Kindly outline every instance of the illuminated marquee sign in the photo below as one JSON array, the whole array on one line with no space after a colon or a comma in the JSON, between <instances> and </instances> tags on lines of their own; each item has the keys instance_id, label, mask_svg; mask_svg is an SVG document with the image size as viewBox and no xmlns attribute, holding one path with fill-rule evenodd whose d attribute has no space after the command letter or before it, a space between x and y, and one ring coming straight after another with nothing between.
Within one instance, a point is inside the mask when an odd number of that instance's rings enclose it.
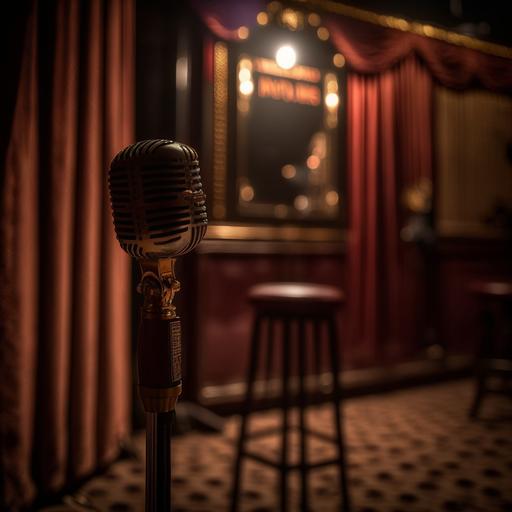
<instances>
[{"instance_id":1,"label":"illuminated marquee sign","mask_svg":"<svg viewBox=\"0 0 512 512\"><path fill-rule=\"evenodd\" d=\"M306 105L318 106L321 101L321 91L319 86L314 84L318 84L321 79L321 73L319 69L313 67L297 65L289 69L284 69L278 66L274 60L263 58L256 58L254 61L254 71L259 74L255 78L257 82L257 93L260 98L270 98L287 102L293 102Z\"/></svg>"},{"instance_id":2,"label":"illuminated marquee sign","mask_svg":"<svg viewBox=\"0 0 512 512\"><path fill-rule=\"evenodd\" d=\"M273 59L267 54L254 56L244 52L239 52L234 70L236 78L236 124L233 132L236 144L235 163L238 198L237 206L239 215L243 218L273 218L282 221L309 219L332 221L339 219L340 199L337 167L340 151L338 117L342 111L341 82L343 75L324 60L311 59L296 63L294 54L292 63L280 61L278 53L286 48L293 52L292 47L278 46Z\"/></svg>"},{"instance_id":3,"label":"illuminated marquee sign","mask_svg":"<svg viewBox=\"0 0 512 512\"><path fill-rule=\"evenodd\" d=\"M299 82L294 84L291 80L281 79L276 79L266 76L260 76L258 80L258 86L257 88L258 96L263 98L268 97L277 100L281 100L287 102L294 102L302 104L317 106L320 104L320 89L316 86Z\"/></svg>"}]
</instances>

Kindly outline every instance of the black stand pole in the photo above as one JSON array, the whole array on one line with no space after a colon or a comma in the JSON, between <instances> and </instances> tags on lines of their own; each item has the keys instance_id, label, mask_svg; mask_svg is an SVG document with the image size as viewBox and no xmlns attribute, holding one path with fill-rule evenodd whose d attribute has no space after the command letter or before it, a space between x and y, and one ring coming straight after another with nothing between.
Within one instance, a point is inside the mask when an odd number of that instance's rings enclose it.
<instances>
[{"instance_id":1,"label":"black stand pole","mask_svg":"<svg viewBox=\"0 0 512 512\"><path fill-rule=\"evenodd\" d=\"M147 430L146 433L146 493L145 512L169 512L171 508L171 431L175 413L173 412L153 413L146 413Z\"/></svg>"},{"instance_id":2,"label":"black stand pole","mask_svg":"<svg viewBox=\"0 0 512 512\"><path fill-rule=\"evenodd\" d=\"M171 300L179 287L174 275L174 260L145 260L141 261L142 277L139 289L145 298L142 306L137 351L139 392L146 414L146 489L145 512L171 512L171 429L175 422L175 411L176 403L181 392L181 324Z\"/></svg>"}]
</instances>

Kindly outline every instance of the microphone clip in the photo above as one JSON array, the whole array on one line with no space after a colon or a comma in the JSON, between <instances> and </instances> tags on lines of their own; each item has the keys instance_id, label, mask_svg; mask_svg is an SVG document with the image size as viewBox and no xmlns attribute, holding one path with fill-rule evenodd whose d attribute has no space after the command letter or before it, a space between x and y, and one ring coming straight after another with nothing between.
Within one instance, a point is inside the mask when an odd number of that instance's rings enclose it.
<instances>
[{"instance_id":1,"label":"microphone clip","mask_svg":"<svg viewBox=\"0 0 512 512\"><path fill-rule=\"evenodd\" d=\"M163 258L155 260L139 260L142 276L137 288L137 291L143 295L144 301L142 307L142 317L149 319L153 318L164 319L171 319L176 317L176 308L172 302L176 293L180 290L180 282L176 279L175 270L175 258Z\"/></svg>"}]
</instances>

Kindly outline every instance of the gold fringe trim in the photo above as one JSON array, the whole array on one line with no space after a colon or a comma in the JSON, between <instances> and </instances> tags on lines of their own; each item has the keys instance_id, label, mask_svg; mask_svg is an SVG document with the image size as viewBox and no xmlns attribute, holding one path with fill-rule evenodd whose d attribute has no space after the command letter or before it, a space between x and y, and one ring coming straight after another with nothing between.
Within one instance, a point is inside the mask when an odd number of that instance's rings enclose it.
<instances>
[{"instance_id":1,"label":"gold fringe trim","mask_svg":"<svg viewBox=\"0 0 512 512\"><path fill-rule=\"evenodd\" d=\"M320 9L325 11L381 26L400 30L435 39L495 56L512 59L512 48L497 44L488 42L469 36L450 31L430 25L409 21L405 19L375 13L348 5L335 2L331 0L291 0L295 3L313 9Z\"/></svg>"}]
</instances>

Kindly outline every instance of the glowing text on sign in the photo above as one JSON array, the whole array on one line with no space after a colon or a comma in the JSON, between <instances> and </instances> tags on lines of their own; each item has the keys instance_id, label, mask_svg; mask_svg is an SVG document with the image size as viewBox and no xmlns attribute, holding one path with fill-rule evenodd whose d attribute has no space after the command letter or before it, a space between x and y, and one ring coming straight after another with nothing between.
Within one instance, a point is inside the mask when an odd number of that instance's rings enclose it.
<instances>
[{"instance_id":1,"label":"glowing text on sign","mask_svg":"<svg viewBox=\"0 0 512 512\"><path fill-rule=\"evenodd\" d=\"M254 60L254 70L261 75L257 79L257 91L258 97L265 98L269 98L274 100L313 106L318 106L321 102L321 89L315 84L319 82L322 76L319 69L308 66L295 66L289 69L285 69L277 65L274 60L263 58L258 58Z\"/></svg>"}]
</instances>

